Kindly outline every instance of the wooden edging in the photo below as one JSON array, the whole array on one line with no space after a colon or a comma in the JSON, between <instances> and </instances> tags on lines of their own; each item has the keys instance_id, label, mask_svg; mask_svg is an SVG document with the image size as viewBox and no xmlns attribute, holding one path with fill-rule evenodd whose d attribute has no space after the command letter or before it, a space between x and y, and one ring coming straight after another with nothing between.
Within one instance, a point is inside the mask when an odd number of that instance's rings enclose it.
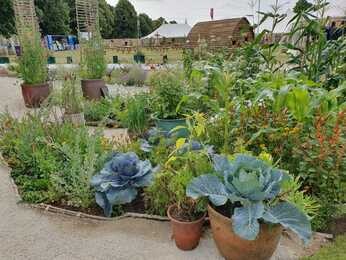
<instances>
[{"instance_id":1,"label":"wooden edging","mask_svg":"<svg viewBox=\"0 0 346 260\"><path fill-rule=\"evenodd\" d=\"M109 218L93 215L88 214L65 209L57 207L47 204L43 203L37 204L31 204L23 202L18 190L18 188L11 176L9 176L12 188L17 198L17 203L25 207L42 210L45 212L48 212L56 214L69 216L76 217L83 219L95 220L100 221L116 221L121 219L130 218L135 218L151 220L160 221L169 221L168 217L165 217L154 215L135 213L131 213L129 212L117 217L113 218Z\"/></svg>"}]
</instances>

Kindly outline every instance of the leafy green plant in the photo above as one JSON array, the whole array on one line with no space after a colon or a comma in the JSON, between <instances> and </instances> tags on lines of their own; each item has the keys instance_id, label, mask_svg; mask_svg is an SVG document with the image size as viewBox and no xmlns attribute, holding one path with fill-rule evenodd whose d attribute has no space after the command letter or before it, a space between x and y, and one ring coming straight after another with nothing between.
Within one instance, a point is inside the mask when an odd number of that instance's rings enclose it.
<instances>
[{"instance_id":1,"label":"leafy green plant","mask_svg":"<svg viewBox=\"0 0 346 260\"><path fill-rule=\"evenodd\" d=\"M72 75L66 75L60 95L62 104L65 110L65 113L70 114L77 114L83 112L83 97L82 95L80 86L77 84L77 80L76 75L70 74Z\"/></svg>"},{"instance_id":2,"label":"leafy green plant","mask_svg":"<svg viewBox=\"0 0 346 260\"><path fill-rule=\"evenodd\" d=\"M83 127L77 128L70 124L62 123L54 123L48 120L52 111L40 111L32 114L28 113L20 120L14 118L7 114L2 114L0 122L0 149L7 163L11 166L12 170L11 174L19 188L19 190L24 201L32 203L37 203L44 202L82 209L88 208L93 205L92 192L89 182L91 177L101 166L109 149L107 141L103 140L100 133L90 134L87 128Z\"/></svg>"},{"instance_id":3,"label":"leafy green plant","mask_svg":"<svg viewBox=\"0 0 346 260\"><path fill-rule=\"evenodd\" d=\"M21 55L19 59L19 65L18 69L20 76L23 80L25 84L41 84L46 82L48 74L46 49L41 46L40 34L33 31L28 31L20 37L21 47Z\"/></svg>"},{"instance_id":4,"label":"leafy green plant","mask_svg":"<svg viewBox=\"0 0 346 260\"><path fill-rule=\"evenodd\" d=\"M186 91L183 74L179 71L162 70L158 72L153 73L149 79L149 85L152 87L151 92L151 103L154 114L154 116L160 119L177 119L183 117L185 112L184 107L181 103L182 99L185 95ZM179 105L179 109L177 109Z\"/></svg>"},{"instance_id":5,"label":"leafy green plant","mask_svg":"<svg viewBox=\"0 0 346 260\"><path fill-rule=\"evenodd\" d=\"M149 125L149 121L148 104L148 99L149 99L147 95L137 95L134 97L132 97L126 100L125 108L124 111L119 111L118 115L121 122L126 127L132 132L139 135L142 135Z\"/></svg>"},{"instance_id":6,"label":"leafy green plant","mask_svg":"<svg viewBox=\"0 0 346 260\"><path fill-rule=\"evenodd\" d=\"M263 220L270 223L276 224L280 224L296 233L307 243L310 239L312 235L310 223L307 216L294 205L286 201L281 201L282 197L280 195L283 181L289 177L284 171L274 168L263 161L247 155L238 155L234 161L229 161L227 157L216 155L214 157L214 169L217 174L203 175L194 179L187 189L187 195L195 199L202 197L207 197L213 205L218 206L224 205L229 201L232 203L240 203L241 207L235 207L232 217L232 226L235 233L244 239L251 240L255 240L259 232L260 227L259 220Z\"/></svg>"},{"instance_id":7,"label":"leafy green plant","mask_svg":"<svg viewBox=\"0 0 346 260\"><path fill-rule=\"evenodd\" d=\"M81 77L84 79L102 79L105 75L107 67L104 50L103 40L100 34L96 32L89 36L89 39L84 41L81 51Z\"/></svg>"},{"instance_id":8,"label":"leafy green plant","mask_svg":"<svg viewBox=\"0 0 346 260\"><path fill-rule=\"evenodd\" d=\"M91 185L96 191L95 198L98 205L104 210L104 214L108 217L110 217L113 209L113 205L119 205L132 202L136 197L138 193L137 189L141 187L146 187L150 185L152 181L154 171L149 160L140 161L137 155L133 153L120 154L116 153L109 162L106 163L100 174L93 177L91 181Z\"/></svg>"},{"instance_id":9,"label":"leafy green plant","mask_svg":"<svg viewBox=\"0 0 346 260\"><path fill-rule=\"evenodd\" d=\"M105 98L99 101L86 101L84 104L84 109L85 117L87 121L95 122L99 122L108 119L116 119L117 115L122 109L122 103L121 98L117 97L112 99L106 98Z\"/></svg>"}]
</instances>

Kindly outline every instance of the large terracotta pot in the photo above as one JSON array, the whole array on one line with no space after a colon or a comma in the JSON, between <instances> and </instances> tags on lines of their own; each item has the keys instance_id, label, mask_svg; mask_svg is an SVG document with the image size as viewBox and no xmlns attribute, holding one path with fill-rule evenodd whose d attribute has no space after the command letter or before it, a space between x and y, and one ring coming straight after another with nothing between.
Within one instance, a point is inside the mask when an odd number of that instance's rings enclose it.
<instances>
[{"instance_id":1,"label":"large terracotta pot","mask_svg":"<svg viewBox=\"0 0 346 260\"><path fill-rule=\"evenodd\" d=\"M100 100L103 95L102 94L102 88L106 87L105 86L105 84L104 80L100 79L95 79L93 80L83 80L81 81L83 94L84 97L90 100Z\"/></svg>"},{"instance_id":2,"label":"large terracotta pot","mask_svg":"<svg viewBox=\"0 0 346 260\"><path fill-rule=\"evenodd\" d=\"M195 249L198 245L202 234L202 228L205 220L206 214L205 214L199 219L195 221L191 222L185 222L179 221L174 218L171 213L172 209L177 205L173 205L168 208L167 214L171 222L172 230L176 245L179 249L186 251Z\"/></svg>"},{"instance_id":3,"label":"large terracotta pot","mask_svg":"<svg viewBox=\"0 0 346 260\"><path fill-rule=\"evenodd\" d=\"M40 107L43 101L49 96L50 92L50 88L48 83L45 83L41 84L23 84L21 85L22 91L22 93L26 107L31 108L36 108Z\"/></svg>"},{"instance_id":4,"label":"large terracotta pot","mask_svg":"<svg viewBox=\"0 0 346 260\"><path fill-rule=\"evenodd\" d=\"M252 241L245 240L241 238L233 232L232 227L231 219L226 217L219 213L212 207L208 205L208 212L212 230L214 240L221 255L228 260L267 260L271 258L277 247L283 230L281 225L270 226L266 224L261 224L260 232L256 240Z\"/></svg>"}]
</instances>

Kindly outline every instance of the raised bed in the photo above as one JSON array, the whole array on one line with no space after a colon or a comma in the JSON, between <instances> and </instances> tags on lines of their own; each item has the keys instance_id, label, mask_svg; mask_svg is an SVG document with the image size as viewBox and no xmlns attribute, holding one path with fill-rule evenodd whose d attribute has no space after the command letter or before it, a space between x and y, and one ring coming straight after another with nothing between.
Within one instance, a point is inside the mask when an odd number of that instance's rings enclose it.
<instances>
[{"instance_id":1,"label":"raised bed","mask_svg":"<svg viewBox=\"0 0 346 260\"><path fill-rule=\"evenodd\" d=\"M17 186L11 176L9 176L12 188L17 198L17 203L25 207L36 209L40 210L44 212L48 212L56 214L70 216L85 219L103 221L114 221L126 218L135 218L152 220L159 221L169 221L168 217L165 217L154 215L147 214L143 213L127 212L122 215L116 217L110 218L100 216L96 215L88 214L78 211L63 208L44 203L34 204L27 203L23 201L21 197Z\"/></svg>"}]
</instances>

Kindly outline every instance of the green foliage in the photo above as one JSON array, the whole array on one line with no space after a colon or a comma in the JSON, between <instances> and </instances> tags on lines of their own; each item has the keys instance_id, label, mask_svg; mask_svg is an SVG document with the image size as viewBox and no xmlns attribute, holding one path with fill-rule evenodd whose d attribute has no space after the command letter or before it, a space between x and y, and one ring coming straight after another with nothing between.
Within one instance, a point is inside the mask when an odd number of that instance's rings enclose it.
<instances>
[{"instance_id":1,"label":"green foliage","mask_svg":"<svg viewBox=\"0 0 346 260\"><path fill-rule=\"evenodd\" d=\"M40 34L35 32L31 31L22 36L20 40L21 43L22 53L21 57L19 59L19 70L20 76L23 80L25 84L41 84L46 82L48 73L47 62L47 58L46 51L41 45Z\"/></svg>"},{"instance_id":2,"label":"green foliage","mask_svg":"<svg viewBox=\"0 0 346 260\"><path fill-rule=\"evenodd\" d=\"M66 0L35 0L36 10L39 19L40 25L41 30L44 35L50 34L57 35L66 35L70 33L70 11L69 6Z\"/></svg>"},{"instance_id":3,"label":"green foliage","mask_svg":"<svg viewBox=\"0 0 346 260\"><path fill-rule=\"evenodd\" d=\"M123 126L128 127L129 131L138 135L142 135L147 128L148 130L149 122L148 103L149 99L147 95L137 95L126 100L125 110L118 113L119 118Z\"/></svg>"},{"instance_id":4,"label":"green foliage","mask_svg":"<svg viewBox=\"0 0 346 260\"><path fill-rule=\"evenodd\" d=\"M149 80L149 84L152 88L151 92L152 96L152 108L156 117L160 119L177 119L183 117L186 111L184 111L184 106L181 106L181 102L186 92L186 89L183 76L180 71L163 70L154 73L150 76Z\"/></svg>"},{"instance_id":5,"label":"green foliage","mask_svg":"<svg viewBox=\"0 0 346 260\"><path fill-rule=\"evenodd\" d=\"M208 156L202 151L189 151L183 155L179 154L178 149L176 152L172 153L170 159L166 162L165 167L162 171L155 176L153 185L149 187L145 190L145 196L149 213L165 216L167 210L170 205L176 204L178 208L180 217L186 220L194 220L200 216L200 214L206 210L206 201L202 200L196 201L192 200L186 196L186 188L193 178L211 170L211 165Z\"/></svg>"},{"instance_id":6,"label":"green foliage","mask_svg":"<svg viewBox=\"0 0 346 260\"><path fill-rule=\"evenodd\" d=\"M12 5L12 0L2 0L0 3L0 15L1 19L0 28L0 35L2 35L5 37L9 37L14 34L16 33L15 22L14 15L14 11Z\"/></svg>"},{"instance_id":7,"label":"green foliage","mask_svg":"<svg viewBox=\"0 0 346 260\"><path fill-rule=\"evenodd\" d=\"M313 256L309 257L305 257L300 260L326 260L324 259L333 260L341 260L345 258L346 252L346 235L344 235L336 238L334 242L330 244L323 247L318 253Z\"/></svg>"},{"instance_id":8,"label":"green foliage","mask_svg":"<svg viewBox=\"0 0 346 260\"><path fill-rule=\"evenodd\" d=\"M87 121L96 122L105 121L103 120L111 119L115 120L116 119L118 114L122 107L122 101L118 98L108 99L110 98L106 98L99 101L86 101L84 105L84 110L85 118Z\"/></svg>"},{"instance_id":9,"label":"green foliage","mask_svg":"<svg viewBox=\"0 0 346 260\"><path fill-rule=\"evenodd\" d=\"M94 33L84 44L81 51L81 77L84 79L102 79L105 75L107 67L105 56L103 39L99 33Z\"/></svg>"},{"instance_id":10,"label":"green foliage","mask_svg":"<svg viewBox=\"0 0 346 260\"><path fill-rule=\"evenodd\" d=\"M119 0L114 10L114 30L113 34L114 38L137 38L137 14L135 9L133 5L127 0Z\"/></svg>"},{"instance_id":11,"label":"green foliage","mask_svg":"<svg viewBox=\"0 0 346 260\"><path fill-rule=\"evenodd\" d=\"M66 74L64 79L62 89L53 97L53 103L54 103L63 107L65 111L63 111L67 114L77 114L83 112L84 107L83 106L84 99L83 98L81 90L80 84L77 83L77 80L76 75L72 74Z\"/></svg>"},{"instance_id":12,"label":"green foliage","mask_svg":"<svg viewBox=\"0 0 346 260\"><path fill-rule=\"evenodd\" d=\"M117 84L125 86L135 86L142 87L144 84L147 77L147 73L146 72L140 65L136 64L134 64L133 66L116 69L114 69L109 76L108 80L110 84Z\"/></svg>"},{"instance_id":13,"label":"green foliage","mask_svg":"<svg viewBox=\"0 0 346 260\"><path fill-rule=\"evenodd\" d=\"M90 135L86 127L77 128L70 124L65 124L53 123L48 120L49 113L42 111L35 114L26 114L20 121L12 117L8 114L2 114L0 122L0 149L5 159L13 170L11 174L18 186L23 199L28 202L33 203L45 202L85 209L93 205L93 194L89 184L90 178L100 167L103 163L106 155L109 148L106 146L104 141L98 133Z\"/></svg>"},{"instance_id":14,"label":"green foliage","mask_svg":"<svg viewBox=\"0 0 346 260\"><path fill-rule=\"evenodd\" d=\"M100 31L103 39L111 39L113 38L114 18L114 8L110 5L104 0L100 0L99 3L99 17Z\"/></svg>"},{"instance_id":15,"label":"green foliage","mask_svg":"<svg viewBox=\"0 0 346 260\"><path fill-rule=\"evenodd\" d=\"M137 17L139 17L140 27L140 37L144 37L148 35L154 31L153 26L153 20L146 14L142 13Z\"/></svg>"},{"instance_id":16,"label":"green foliage","mask_svg":"<svg viewBox=\"0 0 346 260\"><path fill-rule=\"evenodd\" d=\"M306 0L298 0L296 3L295 7L293 9L294 13L301 13L307 10L312 7L313 4Z\"/></svg>"}]
</instances>

